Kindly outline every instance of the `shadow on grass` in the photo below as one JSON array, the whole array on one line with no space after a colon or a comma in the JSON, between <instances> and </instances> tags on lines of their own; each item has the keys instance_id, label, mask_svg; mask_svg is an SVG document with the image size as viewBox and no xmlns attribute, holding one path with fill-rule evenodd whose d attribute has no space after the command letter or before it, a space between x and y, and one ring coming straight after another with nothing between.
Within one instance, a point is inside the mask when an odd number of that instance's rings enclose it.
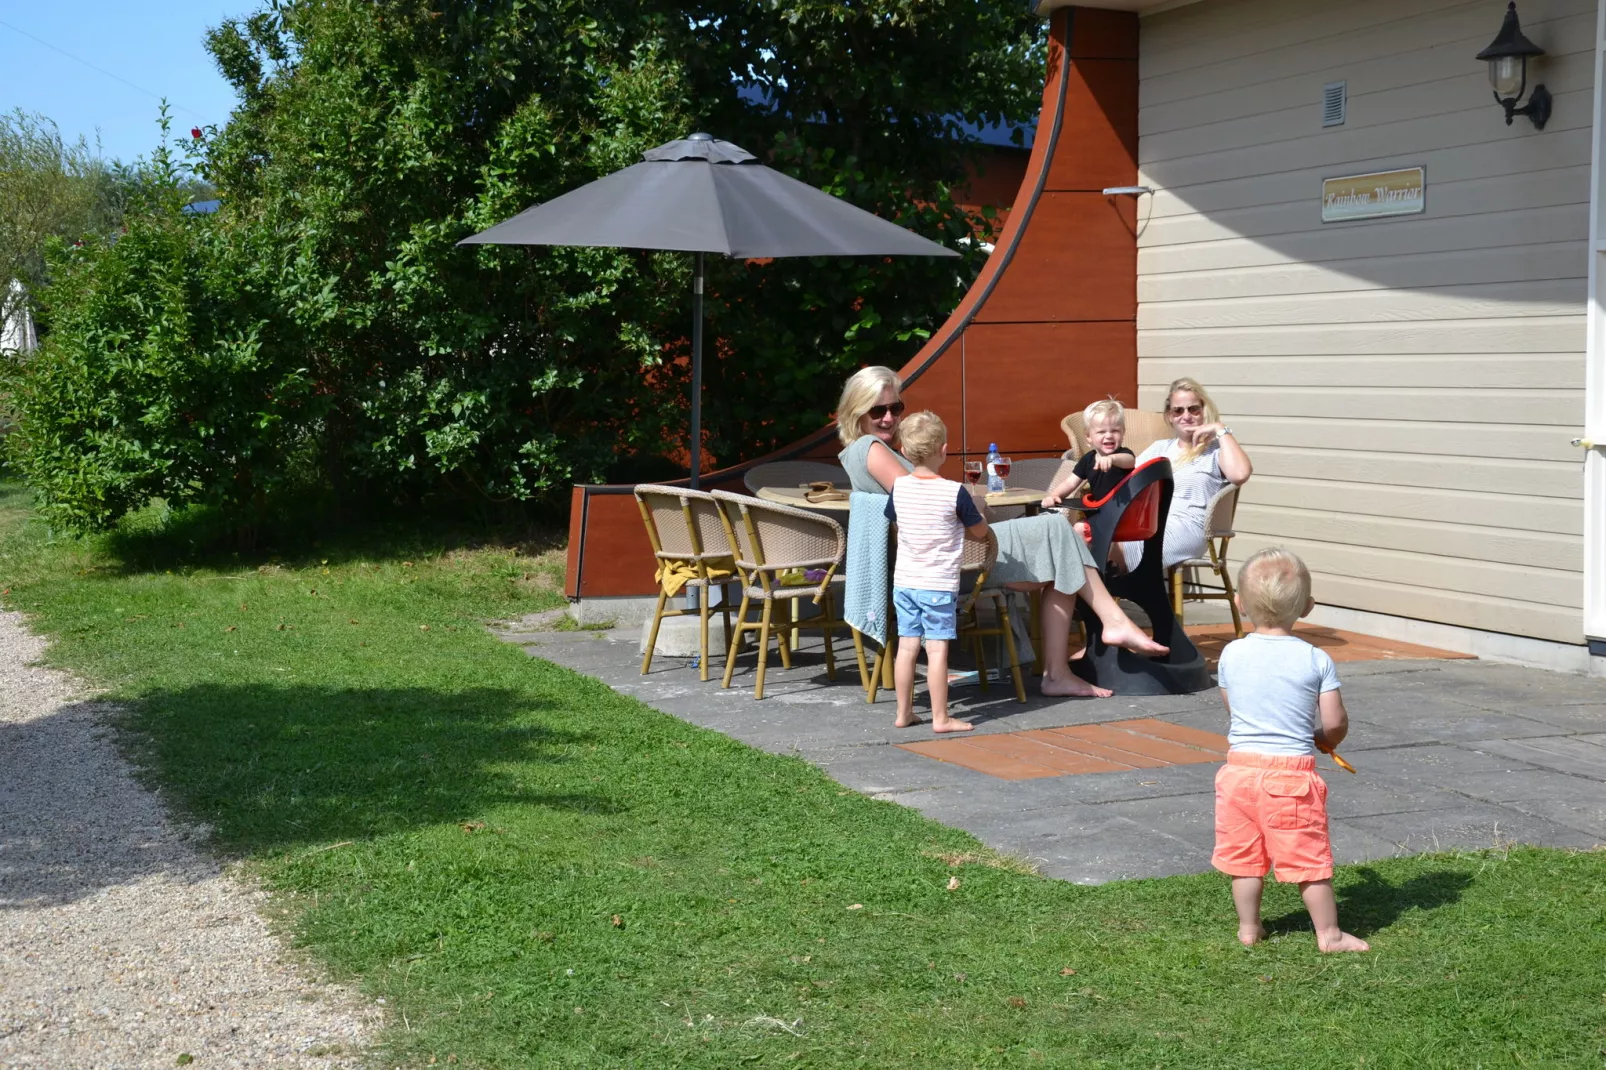
<instances>
[{"instance_id":1,"label":"shadow on grass","mask_svg":"<svg viewBox=\"0 0 1606 1070\"><path fill-rule=\"evenodd\" d=\"M470 821L492 808L511 804L584 814L610 814L621 808L605 789L571 767L594 737L539 723L550 703L506 689L353 688L204 684L149 694L127 714L125 736L135 756L183 813L212 827L216 843L228 851L257 854L379 836L424 826Z\"/></svg>"},{"instance_id":2,"label":"shadow on grass","mask_svg":"<svg viewBox=\"0 0 1606 1070\"><path fill-rule=\"evenodd\" d=\"M227 570L281 561L295 565L326 561L330 564L424 556L456 549L503 547L534 556L562 545L565 536L561 517L553 510L533 505L521 512L405 511L396 508L368 509L358 518L340 518L315 505L288 507L253 527L243 526L218 509L200 505L171 510L158 503L127 517L101 538L104 550L121 564L118 572L125 574L199 567Z\"/></svg>"},{"instance_id":3,"label":"shadow on grass","mask_svg":"<svg viewBox=\"0 0 1606 1070\"><path fill-rule=\"evenodd\" d=\"M1387 929L1409 910L1430 911L1458 901L1474 879L1468 873L1451 870L1440 870L1421 874L1393 884L1371 867L1361 867L1351 872L1360 877L1359 883L1350 878L1339 890L1339 916L1342 927L1347 931L1362 937ZM1310 918L1302 909L1265 922L1269 933L1286 933L1311 930Z\"/></svg>"}]
</instances>

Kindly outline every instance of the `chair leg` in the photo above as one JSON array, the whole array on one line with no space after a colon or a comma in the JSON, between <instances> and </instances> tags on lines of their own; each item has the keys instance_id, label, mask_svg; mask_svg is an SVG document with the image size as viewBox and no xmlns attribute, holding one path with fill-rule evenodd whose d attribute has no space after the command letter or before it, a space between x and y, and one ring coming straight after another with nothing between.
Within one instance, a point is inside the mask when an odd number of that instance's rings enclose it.
<instances>
[{"instance_id":1,"label":"chair leg","mask_svg":"<svg viewBox=\"0 0 1606 1070\"><path fill-rule=\"evenodd\" d=\"M1003 635L1006 649L1009 659L1015 693L1018 702L1023 703L1027 702L1017 649L1014 643L1012 629L1004 628Z\"/></svg>"},{"instance_id":2,"label":"chair leg","mask_svg":"<svg viewBox=\"0 0 1606 1070\"><path fill-rule=\"evenodd\" d=\"M789 599L791 604L783 613L781 619L774 624L778 640L778 650L783 668L790 670L793 666L792 653L793 647L798 631L793 614L797 612L796 599Z\"/></svg>"},{"instance_id":3,"label":"chair leg","mask_svg":"<svg viewBox=\"0 0 1606 1070\"><path fill-rule=\"evenodd\" d=\"M891 660L888 656L888 647L884 644L878 652L870 676L870 682L867 692L867 703L874 704L880 689L892 686L883 680L884 667L891 665Z\"/></svg>"},{"instance_id":4,"label":"chair leg","mask_svg":"<svg viewBox=\"0 0 1606 1070\"><path fill-rule=\"evenodd\" d=\"M700 637L699 668L700 680L705 683L709 678L708 664L709 660L709 638L710 608L708 604L709 588L704 588L699 602L700 606Z\"/></svg>"},{"instance_id":5,"label":"chair leg","mask_svg":"<svg viewBox=\"0 0 1606 1070\"><path fill-rule=\"evenodd\" d=\"M979 634L973 637L973 652L977 662L978 686L981 692L985 693L989 691L988 676L988 668L985 655L984 645ZM1003 626L1005 631L1009 630L1009 622L1006 616Z\"/></svg>"},{"instance_id":6,"label":"chair leg","mask_svg":"<svg viewBox=\"0 0 1606 1070\"><path fill-rule=\"evenodd\" d=\"M833 635L834 629L832 623L825 623L822 628L826 667L828 680L835 682L836 674L833 644ZM821 607L824 621L829 622L834 620L831 596L827 594L822 597Z\"/></svg>"},{"instance_id":7,"label":"chair leg","mask_svg":"<svg viewBox=\"0 0 1606 1070\"><path fill-rule=\"evenodd\" d=\"M862 689L868 694L870 686L869 674L865 656L862 633L855 628L849 626L855 650L855 655Z\"/></svg>"},{"instance_id":8,"label":"chair leg","mask_svg":"<svg viewBox=\"0 0 1606 1070\"><path fill-rule=\"evenodd\" d=\"M1173 569L1171 573L1171 591L1173 606L1173 612L1179 626L1184 623L1183 599L1183 570L1180 566Z\"/></svg>"},{"instance_id":9,"label":"chair leg","mask_svg":"<svg viewBox=\"0 0 1606 1070\"><path fill-rule=\"evenodd\" d=\"M755 686L755 699L762 699L765 679L768 643L771 635L774 599L764 599L760 625L757 670L757 676ZM780 639L782 646L783 661L786 656L784 648L784 635Z\"/></svg>"},{"instance_id":10,"label":"chair leg","mask_svg":"<svg viewBox=\"0 0 1606 1070\"><path fill-rule=\"evenodd\" d=\"M1235 632L1236 638L1242 638L1244 634L1232 580L1223 554L1220 563L1220 573Z\"/></svg>"},{"instance_id":11,"label":"chair leg","mask_svg":"<svg viewBox=\"0 0 1606 1070\"><path fill-rule=\"evenodd\" d=\"M732 629L730 609L726 596L729 592L727 587L722 594L722 611L725 629L725 634L727 639L733 634Z\"/></svg>"},{"instance_id":12,"label":"chair leg","mask_svg":"<svg viewBox=\"0 0 1606 1070\"><path fill-rule=\"evenodd\" d=\"M894 658L890 652L890 645L897 637L891 635L883 648L880 662L882 666L880 688L891 690L895 689L894 668Z\"/></svg>"},{"instance_id":13,"label":"chair leg","mask_svg":"<svg viewBox=\"0 0 1606 1070\"><path fill-rule=\"evenodd\" d=\"M729 688L744 636L747 629L747 614L751 597L744 591L741 605L738 612L735 630L731 635L731 643L727 659L727 663L722 683L722 688Z\"/></svg>"},{"instance_id":14,"label":"chair leg","mask_svg":"<svg viewBox=\"0 0 1606 1070\"><path fill-rule=\"evenodd\" d=\"M1028 634L1032 641L1034 654L1033 674L1039 676L1044 675L1046 668L1045 652L1043 646L1041 628L1041 591L1033 591L1028 596ZM1005 626L1012 627L1012 622L1007 614L1008 602L1005 595L1004 609L1006 614L1003 619Z\"/></svg>"},{"instance_id":15,"label":"chair leg","mask_svg":"<svg viewBox=\"0 0 1606 1070\"><path fill-rule=\"evenodd\" d=\"M661 588L655 608L653 621L647 642L641 670L641 674L646 675L649 671L668 596L667 591Z\"/></svg>"}]
</instances>

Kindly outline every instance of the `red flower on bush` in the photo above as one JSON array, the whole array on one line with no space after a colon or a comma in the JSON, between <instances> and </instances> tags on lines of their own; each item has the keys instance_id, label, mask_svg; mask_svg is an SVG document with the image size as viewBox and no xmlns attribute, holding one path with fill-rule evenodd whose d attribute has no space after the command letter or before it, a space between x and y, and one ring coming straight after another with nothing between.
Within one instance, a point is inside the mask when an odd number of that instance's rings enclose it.
<instances>
[{"instance_id":1,"label":"red flower on bush","mask_svg":"<svg viewBox=\"0 0 1606 1070\"><path fill-rule=\"evenodd\" d=\"M202 130L198 127L192 127L191 134L193 139L200 139L202 136Z\"/></svg>"}]
</instances>

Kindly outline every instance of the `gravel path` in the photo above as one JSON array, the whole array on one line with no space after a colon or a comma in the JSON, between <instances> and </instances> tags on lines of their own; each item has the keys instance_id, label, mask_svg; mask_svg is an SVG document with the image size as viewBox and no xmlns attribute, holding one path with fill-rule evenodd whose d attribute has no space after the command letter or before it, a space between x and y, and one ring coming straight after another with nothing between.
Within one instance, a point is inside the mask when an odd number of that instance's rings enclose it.
<instances>
[{"instance_id":1,"label":"gravel path","mask_svg":"<svg viewBox=\"0 0 1606 1070\"><path fill-rule=\"evenodd\" d=\"M358 1067L363 1040L379 1026L379 1011L340 987L315 983L290 960L259 914L267 896L229 876L201 851L194 832L174 823L155 796L135 782L105 728L106 706L83 701L71 678L36 665L45 643L25 630L19 614L0 612L0 1066L81 1070L174 1067L188 1053L197 1069Z\"/></svg>"}]
</instances>

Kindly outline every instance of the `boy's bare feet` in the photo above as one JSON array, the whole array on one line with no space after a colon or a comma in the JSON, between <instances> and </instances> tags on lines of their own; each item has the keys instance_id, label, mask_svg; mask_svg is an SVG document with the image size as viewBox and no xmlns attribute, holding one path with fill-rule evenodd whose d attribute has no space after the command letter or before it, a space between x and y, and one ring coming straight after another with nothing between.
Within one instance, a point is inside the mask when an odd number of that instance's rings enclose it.
<instances>
[{"instance_id":1,"label":"boy's bare feet","mask_svg":"<svg viewBox=\"0 0 1606 1070\"><path fill-rule=\"evenodd\" d=\"M1266 938L1267 932L1263 925L1250 928L1239 927L1238 940L1245 946L1254 946Z\"/></svg>"},{"instance_id":2,"label":"boy's bare feet","mask_svg":"<svg viewBox=\"0 0 1606 1070\"><path fill-rule=\"evenodd\" d=\"M1088 683L1070 672L1060 677L1052 677L1045 675L1039 688L1043 695L1053 697L1110 697L1114 691Z\"/></svg>"},{"instance_id":3,"label":"boy's bare feet","mask_svg":"<svg viewBox=\"0 0 1606 1070\"><path fill-rule=\"evenodd\" d=\"M1345 932L1340 931L1335 938L1324 939L1322 935L1318 934L1317 942L1319 951L1325 953L1348 952L1364 952L1370 950L1370 946L1366 941Z\"/></svg>"},{"instance_id":4,"label":"boy's bare feet","mask_svg":"<svg viewBox=\"0 0 1606 1070\"><path fill-rule=\"evenodd\" d=\"M895 721L895 728L907 728L916 726L922 723L919 718L911 714L907 717L899 716Z\"/></svg>"},{"instance_id":5,"label":"boy's bare feet","mask_svg":"<svg viewBox=\"0 0 1606 1070\"><path fill-rule=\"evenodd\" d=\"M972 731L975 727L973 724L955 719L949 718L939 722L933 721L933 730L937 733L951 733Z\"/></svg>"},{"instance_id":6,"label":"boy's bare feet","mask_svg":"<svg viewBox=\"0 0 1606 1070\"><path fill-rule=\"evenodd\" d=\"M1169 653L1169 648L1158 643L1134 623L1128 621L1124 624L1112 627L1107 626L1103 629L1102 638L1106 644L1126 649L1135 653L1151 656L1163 655Z\"/></svg>"}]
</instances>

